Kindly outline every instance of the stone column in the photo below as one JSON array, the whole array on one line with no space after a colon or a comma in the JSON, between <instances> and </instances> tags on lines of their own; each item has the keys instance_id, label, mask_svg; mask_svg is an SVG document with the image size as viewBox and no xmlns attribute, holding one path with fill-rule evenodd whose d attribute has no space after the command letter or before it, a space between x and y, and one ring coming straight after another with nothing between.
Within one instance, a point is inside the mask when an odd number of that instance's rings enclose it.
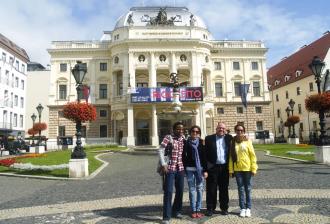
<instances>
[{"instance_id":1,"label":"stone column","mask_svg":"<svg viewBox=\"0 0 330 224\"><path fill-rule=\"evenodd\" d=\"M135 88L136 87L135 78L135 71L134 54L131 52L129 52L128 59L128 65L129 69L128 67L129 78L128 83L129 83L131 88Z\"/></svg>"},{"instance_id":2,"label":"stone column","mask_svg":"<svg viewBox=\"0 0 330 224\"><path fill-rule=\"evenodd\" d=\"M134 129L135 131L134 118L133 108L132 106L128 106L127 113L127 119L128 125L127 133L126 144L128 146L135 146L135 142Z\"/></svg>"},{"instance_id":3,"label":"stone column","mask_svg":"<svg viewBox=\"0 0 330 224\"><path fill-rule=\"evenodd\" d=\"M199 107L199 111L200 113L198 117L199 117L200 122L201 134L201 138L203 138L204 139L206 135L206 120L204 107L204 103L202 102L200 102Z\"/></svg>"},{"instance_id":4,"label":"stone column","mask_svg":"<svg viewBox=\"0 0 330 224\"><path fill-rule=\"evenodd\" d=\"M157 81L156 72L155 59L154 52L151 52L150 54L149 71L149 87L157 87Z\"/></svg>"},{"instance_id":5,"label":"stone column","mask_svg":"<svg viewBox=\"0 0 330 224\"><path fill-rule=\"evenodd\" d=\"M174 52L171 52L170 68L170 73L177 73L176 62L176 57Z\"/></svg>"},{"instance_id":6,"label":"stone column","mask_svg":"<svg viewBox=\"0 0 330 224\"><path fill-rule=\"evenodd\" d=\"M129 64L130 60L129 62L129 55L127 54L122 54L122 57L121 57L123 61L123 78L122 83L123 81L123 95L126 95L127 94L129 79L129 66L130 68ZM119 88L118 86L117 88Z\"/></svg>"},{"instance_id":7,"label":"stone column","mask_svg":"<svg viewBox=\"0 0 330 224\"><path fill-rule=\"evenodd\" d=\"M196 86L200 86L200 79L202 72L200 60L199 61L198 54L196 52L192 52L191 68L190 80L191 86L196 87ZM198 82L199 80L199 84Z\"/></svg>"},{"instance_id":8,"label":"stone column","mask_svg":"<svg viewBox=\"0 0 330 224\"><path fill-rule=\"evenodd\" d=\"M152 131L151 142L152 146L158 146L159 144L158 127L158 123L157 123L158 121L156 111L157 113L156 106L157 105L152 105Z\"/></svg>"}]
</instances>

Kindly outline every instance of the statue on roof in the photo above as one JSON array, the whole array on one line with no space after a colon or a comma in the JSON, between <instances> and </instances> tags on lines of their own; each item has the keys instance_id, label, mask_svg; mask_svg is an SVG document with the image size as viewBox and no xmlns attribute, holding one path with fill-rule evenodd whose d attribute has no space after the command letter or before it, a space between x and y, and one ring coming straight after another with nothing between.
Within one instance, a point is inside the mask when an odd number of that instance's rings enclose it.
<instances>
[{"instance_id":1,"label":"statue on roof","mask_svg":"<svg viewBox=\"0 0 330 224\"><path fill-rule=\"evenodd\" d=\"M170 17L172 18L168 20L167 17L166 8L160 8L160 9L156 17L150 17L149 24L152 25L174 25L174 23L175 17Z\"/></svg>"},{"instance_id":2,"label":"statue on roof","mask_svg":"<svg viewBox=\"0 0 330 224\"><path fill-rule=\"evenodd\" d=\"M132 13L128 15L127 21L128 25L133 25L134 23L133 19L132 18L133 14L132 16Z\"/></svg>"}]
</instances>

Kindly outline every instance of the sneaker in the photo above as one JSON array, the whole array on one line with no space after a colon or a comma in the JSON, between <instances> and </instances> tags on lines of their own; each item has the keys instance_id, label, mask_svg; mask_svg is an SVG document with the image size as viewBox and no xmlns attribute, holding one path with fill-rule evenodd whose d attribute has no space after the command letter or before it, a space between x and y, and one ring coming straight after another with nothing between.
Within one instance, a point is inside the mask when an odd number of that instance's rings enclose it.
<instances>
[{"instance_id":1,"label":"sneaker","mask_svg":"<svg viewBox=\"0 0 330 224\"><path fill-rule=\"evenodd\" d=\"M223 215L228 215L228 213L229 215L228 210L221 210L220 214L221 213Z\"/></svg>"},{"instance_id":2,"label":"sneaker","mask_svg":"<svg viewBox=\"0 0 330 224\"><path fill-rule=\"evenodd\" d=\"M177 219L182 219L183 217L184 216L180 213L178 213L173 216L173 217Z\"/></svg>"},{"instance_id":3,"label":"sneaker","mask_svg":"<svg viewBox=\"0 0 330 224\"><path fill-rule=\"evenodd\" d=\"M240 212L239 216L241 217L245 217L246 215L246 210L245 209L241 209Z\"/></svg>"},{"instance_id":4,"label":"sneaker","mask_svg":"<svg viewBox=\"0 0 330 224\"><path fill-rule=\"evenodd\" d=\"M197 214L199 213L193 212L191 216L193 219L198 218Z\"/></svg>"},{"instance_id":5,"label":"sneaker","mask_svg":"<svg viewBox=\"0 0 330 224\"><path fill-rule=\"evenodd\" d=\"M170 221L168 220L164 220L163 219L162 224L170 224Z\"/></svg>"},{"instance_id":6,"label":"sneaker","mask_svg":"<svg viewBox=\"0 0 330 224\"><path fill-rule=\"evenodd\" d=\"M247 217L251 217L251 210L250 209L246 209L245 216Z\"/></svg>"},{"instance_id":7,"label":"sneaker","mask_svg":"<svg viewBox=\"0 0 330 224\"><path fill-rule=\"evenodd\" d=\"M213 215L213 211L209 210L207 210L206 215L206 216L210 216L209 217Z\"/></svg>"}]
</instances>

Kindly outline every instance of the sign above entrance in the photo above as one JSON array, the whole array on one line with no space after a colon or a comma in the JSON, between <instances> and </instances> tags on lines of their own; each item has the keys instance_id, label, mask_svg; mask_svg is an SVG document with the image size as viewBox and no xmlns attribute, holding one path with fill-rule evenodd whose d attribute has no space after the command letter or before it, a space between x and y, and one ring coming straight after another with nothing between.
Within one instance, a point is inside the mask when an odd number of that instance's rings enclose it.
<instances>
[{"instance_id":1,"label":"sign above entrance","mask_svg":"<svg viewBox=\"0 0 330 224\"><path fill-rule=\"evenodd\" d=\"M134 103L160 102L172 102L173 98L173 88L165 87L164 88L160 87L158 88L136 88L134 93L131 94L131 102ZM180 101L183 102L203 101L203 94L202 87L183 87L179 89L180 93Z\"/></svg>"}]
</instances>

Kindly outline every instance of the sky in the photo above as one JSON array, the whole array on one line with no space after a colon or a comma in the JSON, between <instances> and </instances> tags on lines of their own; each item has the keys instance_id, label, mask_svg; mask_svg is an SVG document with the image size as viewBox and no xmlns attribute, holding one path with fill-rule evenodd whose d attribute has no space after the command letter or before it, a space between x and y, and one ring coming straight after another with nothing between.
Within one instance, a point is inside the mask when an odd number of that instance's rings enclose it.
<instances>
[{"instance_id":1,"label":"sky","mask_svg":"<svg viewBox=\"0 0 330 224\"><path fill-rule=\"evenodd\" d=\"M50 57L47 51L51 46L51 41L92 40L99 40L104 31L111 31L119 17L129 11L130 7L137 6L186 6L192 13L201 17L216 40L262 40L268 49L267 58L267 69L278 63L282 58L292 54L305 44L309 44L322 36L324 32L330 30L330 15L328 11L330 7L330 1L326 0L208 0L1 0L0 11L0 33L2 34L27 51L31 61L38 62L45 66L50 63Z\"/></svg>"}]
</instances>

